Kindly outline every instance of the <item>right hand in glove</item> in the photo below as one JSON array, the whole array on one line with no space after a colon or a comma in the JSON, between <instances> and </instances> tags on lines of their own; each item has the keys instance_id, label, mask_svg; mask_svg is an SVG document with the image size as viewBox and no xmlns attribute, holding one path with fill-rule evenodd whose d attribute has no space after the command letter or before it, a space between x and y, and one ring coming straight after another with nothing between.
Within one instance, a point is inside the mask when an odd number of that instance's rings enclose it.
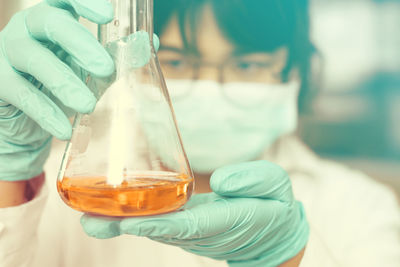
<instances>
[{"instance_id":1,"label":"right hand in glove","mask_svg":"<svg viewBox=\"0 0 400 267\"><path fill-rule=\"evenodd\" d=\"M44 163L49 153L52 135L63 140L70 139L72 128L64 110L68 108L81 113L90 113L95 108L96 98L76 74L87 72L99 77L106 77L114 73L114 65L112 59L92 35L77 20L79 16L85 17L95 23L102 24L107 23L113 19L113 10L111 4L105 0L47 0L47 1L17 13L0 33L0 181L13 181L26 180L36 176L42 172Z\"/></svg>"},{"instance_id":2,"label":"right hand in glove","mask_svg":"<svg viewBox=\"0 0 400 267\"><path fill-rule=\"evenodd\" d=\"M272 163L263 160L225 166L216 170L211 176L210 185L213 193L194 195L182 210L166 214L118 219L114 217L95 216L87 214L82 217L81 222L86 234L98 238L110 238L123 234L147 237L155 241L165 244L179 247L191 253L219 260L226 260L230 267L258 267L287 266L298 266L309 236L309 227L302 204L294 199L289 176L282 168Z\"/></svg>"}]
</instances>

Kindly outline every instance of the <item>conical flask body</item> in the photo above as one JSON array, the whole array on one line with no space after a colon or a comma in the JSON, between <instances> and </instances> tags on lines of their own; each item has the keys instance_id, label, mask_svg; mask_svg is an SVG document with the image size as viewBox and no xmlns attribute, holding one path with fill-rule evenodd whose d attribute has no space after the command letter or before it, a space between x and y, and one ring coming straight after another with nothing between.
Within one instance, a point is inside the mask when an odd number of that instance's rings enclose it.
<instances>
[{"instance_id":1,"label":"conical flask body","mask_svg":"<svg viewBox=\"0 0 400 267\"><path fill-rule=\"evenodd\" d=\"M72 138L67 144L57 182L57 187L60 195L66 204L75 209L84 212L110 216L138 216L164 213L178 209L189 200L193 187L193 176L181 140L166 86L152 42L152 33L137 28L128 35L103 44L115 61L116 70L113 76L105 78L89 77L88 85L98 98L98 102L95 111L88 115L78 114L75 118ZM114 20L113 25L118 25Z\"/></svg>"}]
</instances>

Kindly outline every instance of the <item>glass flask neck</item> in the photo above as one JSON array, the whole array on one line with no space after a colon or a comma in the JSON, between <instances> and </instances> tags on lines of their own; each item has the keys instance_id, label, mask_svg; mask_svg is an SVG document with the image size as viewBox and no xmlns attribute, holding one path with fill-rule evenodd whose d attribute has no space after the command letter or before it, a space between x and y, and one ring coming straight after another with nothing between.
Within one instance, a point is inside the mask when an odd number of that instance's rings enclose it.
<instances>
[{"instance_id":1,"label":"glass flask neck","mask_svg":"<svg viewBox=\"0 0 400 267\"><path fill-rule=\"evenodd\" d=\"M109 23L104 25L100 25L98 29L98 38L103 46L109 43L130 35L136 32L143 31L147 32L149 34L150 44L154 43L152 39L153 35L153 0L110 0L111 3L114 9L114 19Z\"/></svg>"}]
</instances>

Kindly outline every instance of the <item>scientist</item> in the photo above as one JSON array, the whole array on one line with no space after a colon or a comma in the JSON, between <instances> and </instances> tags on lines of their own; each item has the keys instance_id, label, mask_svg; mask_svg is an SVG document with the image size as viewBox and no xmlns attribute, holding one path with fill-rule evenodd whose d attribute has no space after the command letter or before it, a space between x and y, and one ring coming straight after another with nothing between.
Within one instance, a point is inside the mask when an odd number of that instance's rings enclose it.
<instances>
[{"instance_id":1,"label":"scientist","mask_svg":"<svg viewBox=\"0 0 400 267\"><path fill-rule=\"evenodd\" d=\"M303 108L310 72L310 61L313 51L309 36L307 1L287 0L217 0L213 1L187 0L155 1L155 16L156 32L162 40L159 55L171 93L184 143L197 180L196 192L184 210L164 215L119 220L82 215L63 204L57 194L54 182L63 146L56 142L51 150L52 135L63 141L71 137L71 126L64 111L66 107L82 113L90 113L95 108L96 98L75 73L84 70L104 78L114 71L111 59L93 36L76 20L80 16L100 25L112 21L113 11L107 0L48 0L14 15L0 34L0 267L31 266L96 266L316 266L400 266L399 208L395 196L391 191L360 173L319 158L296 137L298 102ZM48 187L44 181L44 171L50 179Z\"/></svg>"}]
</instances>

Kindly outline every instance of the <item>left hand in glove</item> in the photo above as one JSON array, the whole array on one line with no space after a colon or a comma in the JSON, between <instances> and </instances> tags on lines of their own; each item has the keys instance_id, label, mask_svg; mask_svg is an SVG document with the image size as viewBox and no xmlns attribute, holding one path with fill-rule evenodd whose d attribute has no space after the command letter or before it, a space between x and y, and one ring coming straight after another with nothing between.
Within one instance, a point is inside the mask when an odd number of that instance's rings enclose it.
<instances>
[{"instance_id":1,"label":"left hand in glove","mask_svg":"<svg viewBox=\"0 0 400 267\"><path fill-rule=\"evenodd\" d=\"M258 266L276 266L287 261L299 253L305 246L307 242L309 231L302 204L294 199L289 178L286 172L278 166L266 161L257 161L227 166L216 170L211 178L210 183L213 193L194 195L186 205L184 209L177 212L154 216L119 219L84 215L81 220L84 229L88 235L98 238L109 238L123 234L128 234L147 237L158 242L180 247L189 252L219 260L227 260L230 266Z\"/></svg>"}]
</instances>

